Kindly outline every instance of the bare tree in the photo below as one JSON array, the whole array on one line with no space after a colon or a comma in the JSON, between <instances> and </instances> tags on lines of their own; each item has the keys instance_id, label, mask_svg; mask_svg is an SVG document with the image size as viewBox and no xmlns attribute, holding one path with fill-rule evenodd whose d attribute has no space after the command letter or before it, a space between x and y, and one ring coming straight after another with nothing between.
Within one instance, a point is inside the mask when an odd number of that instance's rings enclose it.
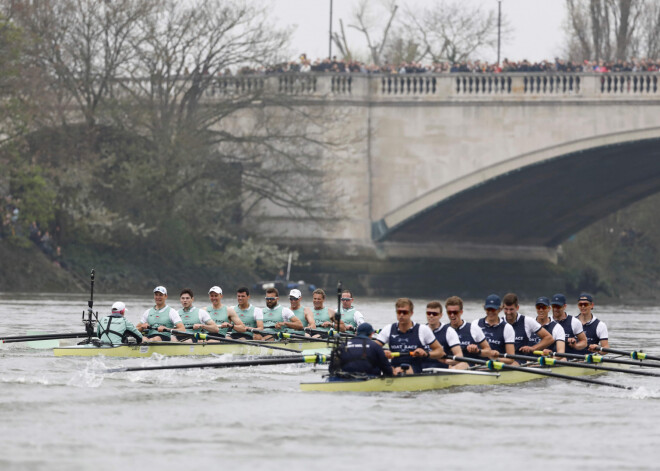
<instances>
[{"instance_id":1,"label":"bare tree","mask_svg":"<svg viewBox=\"0 0 660 471\"><path fill-rule=\"evenodd\" d=\"M368 47L371 62L377 65L381 65L383 61L383 55L388 42L388 38L395 19L398 8L394 0L384 0L383 5L384 9L387 13L387 20L383 25L380 19L379 6L367 0L361 0L357 5L353 13L352 21L347 27L357 30L363 35ZM333 41L344 57L349 60L353 58L342 20L340 20L340 33L333 33ZM376 39L374 36L380 36Z\"/></svg>"},{"instance_id":2,"label":"bare tree","mask_svg":"<svg viewBox=\"0 0 660 471\"><path fill-rule=\"evenodd\" d=\"M481 6L467 6L465 2L454 1L450 2L441 2L434 6L419 11L407 9L404 22L405 28L408 32L412 41L420 45L419 57L428 58L435 62L443 61L456 62L464 61L478 54L487 48L495 47L497 43L497 15L495 10L486 10ZM504 31L509 32L504 21Z\"/></svg>"},{"instance_id":3,"label":"bare tree","mask_svg":"<svg viewBox=\"0 0 660 471\"><path fill-rule=\"evenodd\" d=\"M586 1L566 0L567 12L567 21L565 27L567 35L567 50L570 58L574 60L622 61L641 54L649 56L657 55L658 5L657 0L592 0Z\"/></svg>"},{"instance_id":4,"label":"bare tree","mask_svg":"<svg viewBox=\"0 0 660 471\"><path fill-rule=\"evenodd\" d=\"M115 241L128 230L134 237L145 237L155 230L212 236L216 240L229 240L242 230L241 219L264 205L287 212L321 217L332 198L319 198L317 191L323 186L321 156L331 146L322 135L330 114L323 107L299 106L295 99L270 86L264 75L226 75L227 69L253 71L276 60L289 34L270 25L266 11L250 1L200 0L185 3L172 0L121 0L115 3L102 0L63 0L56 2L7 1L31 36L30 58L41 70L46 86L41 94L59 105L49 108L63 126L49 134L61 136L64 129L72 130L60 153L44 152L42 156L56 172L63 208L73 219L82 220L96 231L94 237ZM288 83L290 90L307 86L303 83Z\"/></svg>"}]
</instances>

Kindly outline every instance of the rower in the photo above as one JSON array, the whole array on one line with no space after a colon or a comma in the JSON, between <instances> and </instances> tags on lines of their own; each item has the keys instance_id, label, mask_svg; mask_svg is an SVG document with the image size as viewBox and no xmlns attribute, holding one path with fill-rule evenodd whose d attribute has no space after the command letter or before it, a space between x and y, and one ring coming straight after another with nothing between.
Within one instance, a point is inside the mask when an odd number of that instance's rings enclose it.
<instances>
[{"instance_id":1,"label":"rower","mask_svg":"<svg viewBox=\"0 0 660 471\"><path fill-rule=\"evenodd\" d=\"M229 335L229 331L233 329L237 332L243 333L247 330L245 326L237 315L233 307L222 306L223 293L221 287L217 286L212 286L209 291L209 298L211 302L211 307L206 308L211 318L219 328L218 335L225 336Z\"/></svg>"},{"instance_id":2,"label":"rower","mask_svg":"<svg viewBox=\"0 0 660 471\"><path fill-rule=\"evenodd\" d=\"M265 331L272 335L264 335L263 340L275 340L275 336L278 332L282 332L291 329L298 331L302 330L303 326L302 322L298 319L290 309L279 305L279 291L275 288L268 288L266 291L266 308L263 309L263 324Z\"/></svg>"},{"instance_id":3,"label":"rower","mask_svg":"<svg viewBox=\"0 0 660 471\"><path fill-rule=\"evenodd\" d=\"M498 315L502 310L500 297L492 293L486 298L484 306L486 316L478 320L478 325L482 330L487 341L492 351L491 356L498 358L500 354L515 354L515 332L512 326ZM509 358L501 358L500 361L509 364L517 365L517 362Z\"/></svg>"},{"instance_id":4,"label":"rower","mask_svg":"<svg viewBox=\"0 0 660 471\"><path fill-rule=\"evenodd\" d=\"M131 322L125 319L126 307L123 302L115 302L112 306L111 311L111 315L102 318L97 325L97 336L103 344L116 345L129 343L130 338L134 339L139 343L143 341L143 336Z\"/></svg>"},{"instance_id":5,"label":"rower","mask_svg":"<svg viewBox=\"0 0 660 471\"><path fill-rule=\"evenodd\" d=\"M483 332L477 323L469 323L462 320L463 308L463 302L461 298L457 296L452 296L445 301L445 308L451 325L458 335L462 351L461 357L478 358L483 357L490 358L493 353Z\"/></svg>"},{"instance_id":6,"label":"rower","mask_svg":"<svg viewBox=\"0 0 660 471\"><path fill-rule=\"evenodd\" d=\"M289 294L290 305L290 309L294 314L301 322L303 329L307 328L313 320L313 315L311 309L307 307L303 307L301 304L302 294L300 290L296 289L292 289ZM298 332L294 330L291 330L291 333L296 333L300 334L303 332Z\"/></svg>"},{"instance_id":7,"label":"rower","mask_svg":"<svg viewBox=\"0 0 660 471\"><path fill-rule=\"evenodd\" d=\"M566 349L566 353L577 354L587 348L587 339L581 322L573 316L566 314L566 299L564 295L559 293L554 295L551 300L551 304L554 320L561 325L565 333Z\"/></svg>"},{"instance_id":8,"label":"rower","mask_svg":"<svg viewBox=\"0 0 660 471\"><path fill-rule=\"evenodd\" d=\"M187 288L181 291L180 296L180 301L183 308L178 311L187 333L192 334L201 333L207 331L213 334L217 334L219 330L217 325L206 310L197 308L193 306L194 299L194 295L191 289ZM175 336L176 339L186 343L197 342L197 338L181 336L180 339Z\"/></svg>"},{"instance_id":9,"label":"rower","mask_svg":"<svg viewBox=\"0 0 660 471\"><path fill-rule=\"evenodd\" d=\"M454 329L450 324L442 324L440 320L442 316L442 304L438 301L430 301L426 307L427 325L433 332L435 337L443 348L446 356L462 356L462 351L458 335ZM446 359L438 360L429 359L422 362L422 368L441 368L466 369L470 366L464 362L456 362Z\"/></svg>"},{"instance_id":10,"label":"rower","mask_svg":"<svg viewBox=\"0 0 660 471\"><path fill-rule=\"evenodd\" d=\"M607 327L604 322L594 316L592 312L594 306L593 297L587 293L581 293L578 299L578 306L580 313L576 318L582 323L587 342L587 348L582 353L596 352L598 347L609 348L608 333Z\"/></svg>"},{"instance_id":11,"label":"rower","mask_svg":"<svg viewBox=\"0 0 660 471\"><path fill-rule=\"evenodd\" d=\"M312 311L313 318L313 322L309 322L312 329L317 329L327 331L334 327L334 317L335 311L324 306L326 295L323 289L319 288L313 291L313 296L312 301L314 307ZM340 331L345 331L346 329L345 324L340 320ZM313 335L313 337L319 337L318 333L317 335Z\"/></svg>"},{"instance_id":12,"label":"rower","mask_svg":"<svg viewBox=\"0 0 660 471\"><path fill-rule=\"evenodd\" d=\"M393 376L393 370L381 345L371 339L374 332L373 327L368 323L361 323L357 330L356 337L348 339L339 352L339 364L330 363L329 371L331 375L330 382L334 379L341 379L347 376L351 377L355 375L380 376Z\"/></svg>"},{"instance_id":13,"label":"rower","mask_svg":"<svg viewBox=\"0 0 660 471\"><path fill-rule=\"evenodd\" d=\"M507 293L502 300L503 308L506 321L513 327L515 335L515 354L521 353L526 354L538 350L542 350L549 347L554 341L550 333L535 320L519 313L519 304L517 295L513 293ZM532 338L538 338L538 341L533 341Z\"/></svg>"},{"instance_id":14,"label":"rower","mask_svg":"<svg viewBox=\"0 0 660 471\"><path fill-rule=\"evenodd\" d=\"M145 311L142 316L141 321L136 328L141 332L146 332L147 339L151 341L171 341L171 334L167 331L175 328L182 331L186 329L177 311L166 304L167 296L167 289L163 286L157 286L154 290L154 298L155 306Z\"/></svg>"},{"instance_id":15,"label":"rower","mask_svg":"<svg viewBox=\"0 0 660 471\"><path fill-rule=\"evenodd\" d=\"M236 313L246 328L246 332L239 335L256 340L262 340L261 334L253 333L253 329L264 330L262 309L254 306L250 304L250 293L248 287L240 287L237 291L237 304L234 308Z\"/></svg>"},{"instance_id":16,"label":"rower","mask_svg":"<svg viewBox=\"0 0 660 471\"><path fill-rule=\"evenodd\" d=\"M352 304L354 300L352 293L350 290L345 289L341 295L341 306L340 311L342 316L341 318L346 327L345 330L355 332L358 326L365 322L364 317L360 312L355 309Z\"/></svg>"},{"instance_id":17,"label":"rower","mask_svg":"<svg viewBox=\"0 0 660 471\"><path fill-rule=\"evenodd\" d=\"M384 327L374 340L382 345L389 344L390 351L410 354L410 358L392 358L390 353L386 352L387 357L391 359L395 374L402 374L402 364L407 364L412 367L412 371L409 370L405 373L421 373L423 360L430 358L439 360L445 356L444 350L429 327L425 325L414 323L412 319L414 306L412 301L408 298L399 298L395 304L397 322Z\"/></svg>"},{"instance_id":18,"label":"rower","mask_svg":"<svg viewBox=\"0 0 660 471\"><path fill-rule=\"evenodd\" d=\"M565 353L565 333L562 326L553 319L550 319L549 314L551 308L549 299L544 296L537 298L535 306L537 314L536 320L541 325L550 333L554 341L555 342L542 351L547 355L553 352ZM540 338L534 337L530 339L533 342L539 342ZM566 358L559 358L563 360Z\"/></svg>"}]
</instances>

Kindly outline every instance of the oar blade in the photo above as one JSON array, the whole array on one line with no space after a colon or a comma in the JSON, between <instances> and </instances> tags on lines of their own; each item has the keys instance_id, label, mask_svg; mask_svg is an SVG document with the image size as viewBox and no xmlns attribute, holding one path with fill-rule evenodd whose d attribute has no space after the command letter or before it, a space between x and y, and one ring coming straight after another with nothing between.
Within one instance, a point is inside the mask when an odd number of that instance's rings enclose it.
<instances>
[{"instance_id":1,"label":"oar blade","mask_svg":"<svg viewBox=\"0 0 660 471\"><path fill-rule=\"evenodd\" d=\"M34 349L50 349L57 348L61 345L59 339L48 339L46 340L36 340L27 342L27 347ZM39 331L28 331L27 334L28 336L47 335L47 332Z\"/></svg>"}]
</instances>

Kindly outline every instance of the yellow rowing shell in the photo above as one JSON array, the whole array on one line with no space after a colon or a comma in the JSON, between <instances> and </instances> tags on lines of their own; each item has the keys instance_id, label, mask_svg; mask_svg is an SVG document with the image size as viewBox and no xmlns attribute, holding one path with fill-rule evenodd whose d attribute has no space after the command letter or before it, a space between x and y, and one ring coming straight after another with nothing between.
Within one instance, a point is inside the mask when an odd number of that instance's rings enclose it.
<instances>
[{"instance_id":1,"label":"yellow rowing shell","mask_svg":"<svg viewBox=\"0 0 660 471\"><path fill-rule=\"evenodd\" d=\"M220 343L186 343L156 342L145 344L132 345L104 346L82 345L54 348L53 351L55 356L85 356L128 357L149 357L154 354L169 356L199 356L215 354L260 355L286 353L281 350L267 348L271 346L313 354L314 352L325 353L329 346L327 342L315 341L304 341L298 342L290 341L288 342L256 342L248 344Z\"/></svg>"},{"instance_id":2,"label":"yellow rowing shell","mask_svg":"<svg viewBox=\"0 0 660 471\"><path fill-rule=\"evenodd\" d=\"M346 380L326 382L300 383L301 391L344 392L370 392L393 391L421 391L441 389L459 386L510 384L520 383L537 379L548 378L548 376L519 371L504 371L496 372L463 370L437 369L432 373L425 373L413 375L377 378L365 380ZM583 368L561 367L544 368L545 371L571 376L583 376L606 373L602 371Z\"/></svg>"}]
</instances>

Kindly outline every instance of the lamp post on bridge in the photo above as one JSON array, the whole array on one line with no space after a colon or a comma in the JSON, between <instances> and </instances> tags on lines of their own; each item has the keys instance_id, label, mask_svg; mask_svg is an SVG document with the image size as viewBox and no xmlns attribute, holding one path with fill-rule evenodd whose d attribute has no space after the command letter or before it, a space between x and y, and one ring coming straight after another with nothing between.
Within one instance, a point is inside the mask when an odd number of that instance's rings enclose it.
<instances>
[{"instance_id":1,"label":"lamp post on bridge","mask_svg":"<svg viewBox=\"0 0 660 471\"><path fill-rule=\"evenodd\" d=\"M497 64L499 67L500 63L500 59L501 39L501 8L502 0L498 0L498 32L497 53Z\"/></svg>"},{"instance_id":2,"label":"lamp post on bridge","mask_svg":"<svg viewBox=\"0 0 660 471\"><path fill-rule=\"evenodd\" d=\"M329 5L330 5L329 24L329 50L328 59L332 61L332 29L333 7L333 0L330 0Z\"/></svg>"}]
</instances>

